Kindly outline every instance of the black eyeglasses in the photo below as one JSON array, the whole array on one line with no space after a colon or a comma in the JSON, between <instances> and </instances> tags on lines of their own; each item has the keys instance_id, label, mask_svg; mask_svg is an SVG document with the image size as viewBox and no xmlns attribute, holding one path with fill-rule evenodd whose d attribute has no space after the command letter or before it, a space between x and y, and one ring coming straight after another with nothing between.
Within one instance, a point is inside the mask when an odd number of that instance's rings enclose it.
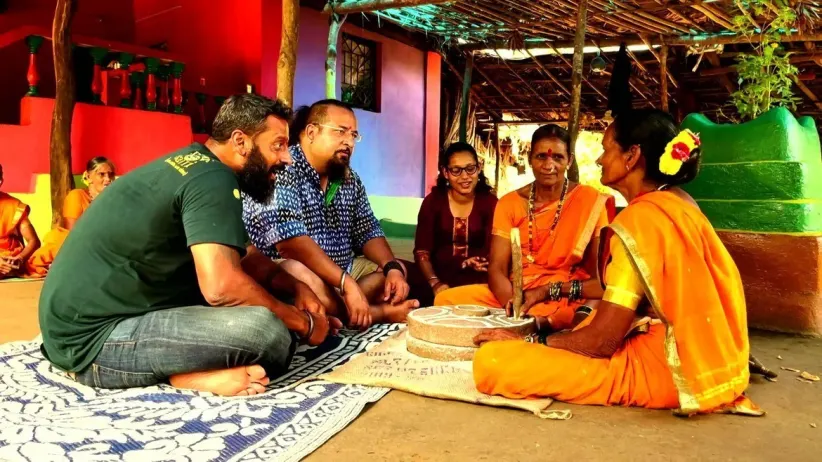
<instances>
[{"instance_id":1,"label":"black eyeglasses","mask_svg":"<svg viewBox=\"0 0 822 462\"><path fill-rule=\"evenodd\" d=\"M470 176L475 174L479 171L480 167L476 164L472 164L464 167L447 167L446 170L453 176L459 176L464 171Z\"/></svg>"}]
</instances>

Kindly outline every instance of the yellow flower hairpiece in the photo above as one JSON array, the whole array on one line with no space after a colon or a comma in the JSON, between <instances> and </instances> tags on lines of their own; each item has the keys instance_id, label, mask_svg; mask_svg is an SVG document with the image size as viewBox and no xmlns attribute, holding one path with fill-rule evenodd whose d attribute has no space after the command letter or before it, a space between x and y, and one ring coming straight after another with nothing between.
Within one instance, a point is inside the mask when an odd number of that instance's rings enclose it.
<instances>
[{"instance_id":1,"label":"yellow flower hairpiece","mask_svg":"<svg viewBox=\"0 0 822 462\"><path fill-rule=\"evenodd\" d=\"M660 159L659 169L661 173L671 176L676 175L682 167L683 163L689 160L693 152L701 143L698 135L687 129L682 131L673 139L668 143L663 154Z\"/></svg>"}]
</instances>

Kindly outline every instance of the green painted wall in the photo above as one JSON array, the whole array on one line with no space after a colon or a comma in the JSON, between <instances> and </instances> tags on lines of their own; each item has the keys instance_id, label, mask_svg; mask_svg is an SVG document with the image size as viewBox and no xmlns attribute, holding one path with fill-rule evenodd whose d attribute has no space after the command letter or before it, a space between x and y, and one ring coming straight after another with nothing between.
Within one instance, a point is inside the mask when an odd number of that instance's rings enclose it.
<instances>
[{"instance_id":1,"label":"green painted wall","mask_svg":"<svg viewBox=\"0 0 822 462\"><path fill-rule=\"evenodd\" d=\"M386 235L393 238L400 238L413 239L415 234L418 213L422 203L423 198L409 197L377 196L369 196L369 202Z\"/></svg>"},{"instance_id":2,"label":"green painted wall","mask_svg":"<svg viewBox=\"0 0 822 462\"><path fill-rule=\"evenodd\" d=\"M715 124L701 114L691 114L683 121L682 126L699 134L702 141L703 159L699 176L684 188L695 198L716 229L779 233L822 233L822 155L818 133L813 118L807 117L796 118L785 108L776 108L749 122L742 124Z\"/></svg>"}]
</instances>

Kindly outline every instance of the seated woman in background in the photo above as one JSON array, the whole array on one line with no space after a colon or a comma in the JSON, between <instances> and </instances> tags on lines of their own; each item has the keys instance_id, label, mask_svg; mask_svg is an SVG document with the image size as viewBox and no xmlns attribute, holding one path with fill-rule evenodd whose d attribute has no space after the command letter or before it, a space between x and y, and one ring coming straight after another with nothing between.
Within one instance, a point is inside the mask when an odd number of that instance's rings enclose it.
<instances>
[{"instance_id":1,"label":"seated woman in background","mask_svg":"<svg viewBox=\"0 0 822 462\"><path fill-rule=\"evenodd\" d=\"M477 344L486 342L475 355L473 368L475 383L481 392L515 398L550 397L577 404L617 405L675 409L682 415L719 411L759 415L763 414L743 394L749 383L749 350L745 299L738 269L707 218L702 213L694 200L678 186L693 180L699 171L699 139L689 131L680 132L670 115L657 110L638 110L620 114L603 136L604 152L597 162L602 166L602 183L616 189L630 202L609 227L615 237L606 242L601 260L605 291L594 312L572 332L552 336L506 341L517 337L498 330L476 337Z\"/></svg>"},{"instance_id":2,"label":"seated woman in background","mask_svg":"<svg viewBox=\"0 0 822 462\"><path fill-rule=\"evenodd\" d=\"M40 247L40 242L34 228L29 219L30 207L24 203L4 192L0 191L0 279L26 276L26 263L34 252ZM3 183L3 172L2 165L0 165L0 187Z\"/></svg>"},{"instance_id":3,"label":"seated woman in background","mask_svg":"<svg viewBox=\"0 0 822 462\"><path fill-rule=\"evenodd\" d=\"M82 179L89 189L73 189L67 195L64 201L62 212L62 226L52 229L44 238L42 247L35 252L27 263L27 272L34 277L45 277L68 233L74 226L77 221L103 189L110 185L115 176L114 166L106 157L95 157L88 162Z\"/></svg>"},{"instance_id":4,"label":"seated woman in background","mask_svg":"<svg viewBox=\"0 0 822 462\"><path fill-rule=\"evenodd\" d=\"M500 198L495 211L487 285L472 285L446 290L435 297L435 305L473 304L499 308L510 305L513 295L513 286L510 278L512 253L510 238L512 228L519 229L523 259L524 307L528 308L542 330L551 331L571 328L577 309L591 311L582 304L587 300L596 300L602 297L602 287L596 275L596 259L600 231L615 214L615 201L613 196L603 194L591 187L570 182L564 175L572 160L569 151L569 133L557 125L545 125L536 130L532 138L529 159L535 178L535 182Z\"/></svg>"},{"instance_id":5,"label":"seated woman in background","mask_svg":"<svg viewBox=\"0 0 822 462\"><path fill-rule=\"evenodd\" d=\"M423 201L418 217L414 253L416 269L411 271L409 281L414 289L414 297L420 301L421 306L430 306L435 295L451 287L487 282L487 272L493 215L497 201L482 170L476 151L470 144L458 142L450 145L440 156L439 163L440 171L436 186Z\"/></svg>"},{"instance_id":6,"label":"seated woman in background","mask_svg":"<svg viewBox=\"0 0 822 462\"><path fill-rule=\"evenodd\" d=\"M71 230L79 217L83 214L100 192L112 183L115 177L115 169L113 164L105 157L95 157L87 163L85 172L83 174L83 181L87 184L87 189L74 189L68 193L65 200L62 213L63 219L63 225L66 229Z\"/></svg>"}]
</instances>

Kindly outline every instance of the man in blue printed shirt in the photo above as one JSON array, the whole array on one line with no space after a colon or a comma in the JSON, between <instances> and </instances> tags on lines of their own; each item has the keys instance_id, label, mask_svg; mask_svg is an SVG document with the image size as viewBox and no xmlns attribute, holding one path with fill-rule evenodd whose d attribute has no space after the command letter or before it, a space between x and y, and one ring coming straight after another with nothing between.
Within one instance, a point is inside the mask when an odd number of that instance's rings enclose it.
<instances>
[{"instance_id":1,"label":"man in blue printed shirt","mask_svg":"<svg viewBox=\"0 0 822 462\"><path fill-rule=\"evenodd\" d=\"M310 286L331 314L341 317L350 327L365 328L373 323L403 322L410 310L419 306L417 300L406 300L409 292L405 267L396 260L372 211L363 185L358 175L348 167L355 143L360 140L355 114L349 106L337 100L324 100L300 109L293 123L292 134L300 142L290 148L293 165L277 176L274 196L264 204L244 196L243 217L247 231L254 246L271 258L282 261L281 266L296 278ZM356 258L360 251L367 258Z\"/></svg>"}]
</instances>

